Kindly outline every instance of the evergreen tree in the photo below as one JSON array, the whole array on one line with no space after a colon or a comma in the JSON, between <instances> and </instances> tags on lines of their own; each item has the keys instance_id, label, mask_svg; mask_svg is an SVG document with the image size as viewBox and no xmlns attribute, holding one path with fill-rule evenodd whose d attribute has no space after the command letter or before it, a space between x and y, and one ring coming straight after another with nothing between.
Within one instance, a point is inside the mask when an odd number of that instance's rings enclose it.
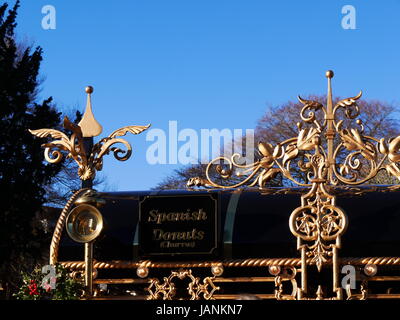
<instances>
[{"instance_id":1,"label":"evergreen tree","mask_svg":"<svg viewBox=\"0 0 400 320\"><path fill-rule=\"evenodd\" d=\"M34 218L44 202L44 187L60 171L62 164L48 165L44 162L42 145L43 141L34 137L29 133L28 129L48 128L57 127L60 122L60 116L52 105L52 97L39 103L37 99L39 69L42 58L42 49L29 47L22 50L15 41L16 18L19 1L17 1L13 8L6 13L8 5L3 3L0 7L0 152L0 278L3 288L10 288L16 284L15 280L21 270L31 268L36 258L40 257L43 235L40 230L34 228Z\"/></svg>"}]
</instances>

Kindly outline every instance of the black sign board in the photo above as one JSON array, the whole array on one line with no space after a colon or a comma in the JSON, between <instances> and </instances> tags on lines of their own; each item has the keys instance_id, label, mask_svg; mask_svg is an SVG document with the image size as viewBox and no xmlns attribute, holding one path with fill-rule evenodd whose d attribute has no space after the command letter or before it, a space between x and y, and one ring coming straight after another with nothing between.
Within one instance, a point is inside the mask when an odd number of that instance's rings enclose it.
<instances>
[{"instance_id":1,"label":"black sign board","mask_svg":"<svg viewBox=\"0 0 400 320\"><path fill-rule=\"evenodd\" d=\"M217 201L214 195L203 195L196 195L146 196L140 203L139 242L139 248L141 256L172 256L179 255L180 258L183 255L191 256L196 255L211 255L216 253L217 245Z\"/></svg>"}]
</instances>

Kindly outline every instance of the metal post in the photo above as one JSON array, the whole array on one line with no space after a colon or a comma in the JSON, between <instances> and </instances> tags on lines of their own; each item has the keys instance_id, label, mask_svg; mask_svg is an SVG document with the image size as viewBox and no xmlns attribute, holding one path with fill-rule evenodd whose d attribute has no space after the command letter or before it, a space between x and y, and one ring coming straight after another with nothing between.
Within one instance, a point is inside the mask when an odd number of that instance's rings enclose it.
<instances>
[{"instance_id":1,"label":"metal post","mask_svg":"<svg viewBox=\"0 0 400 320\"><path fill-rule=\"evenodd\" d=\"M302 246L301 251L301 283L302 293L308 294L307 293L307 267L306 254L306 250L304 246Z\"/></svg>"},{"instance_id":2,"label":"metal post","mask_svg":"<svg viewBox=\"0 0 400 320\"><path fill-rule=\"evenodd\" d=\"M339 266L338 255L338 251L337 247L334 247L333 250L333 256L332 260L333 260L332 266L333 274L333 291L336 292L338 301L343 299L342 294L342 289L340 288L339 279Z\"/></svg>"},{"instance_id":3,"label":"metal post","mask_svg":"<svg viewBox=\"0 0 400 320\"><path fill-rule=\"evenodd\" d=\"M93 284L92 286L93 280L93 242L91 241L84 244L85 248L85 278L86 296L91 297L93 294ZM91 154L94 142L93 136L83 136L83 144L85 151L86 159L89 159ZM84 188L88 188L93 189L93 179L88 179L86 180L82 180L81 187ZM93 87L87 87L86 91L88 94L88 98L87 109L91 108L90 95L93 91Z\"/></svg>"},{"instance_id":4,"label":"metal post","mask_svg":"<svg viewBox=\"0 0 400 320\"><path fill-rule=\"evenodd\" d=\"M93 279L93 241L85 243L85 279L86 295L91 297L93 294L93 285L92 287Z\"/></svg>"},{"instance_id":5,"label":"metal post","mask_svg":"<svg viewBox=\"0 0 400 320\"><path fill-rule=\"evenodd\" d=\"M327 112L326 116L327 124L326 134L327 142L327 146L328 150L327 151L328 173L327 179L328 183L332 181L333 177L333 169L334 163L333 154L335 130L334 129L334 122L333 105L332 98L331 79L334 75L333 71L330 70L326 72L326 76L328 79L327 107Z\"/></svg>"},{"instance_id":6,"label":"metal post","mask_svg":"<svg viewBox=\"0 0 400 320\"><path fill-rule=\"evenodd\" d=\"M90 157L94 142L94 138L92 137L84 137L83 140L83 142L87 159L91 158ZM82 180L81 187L84 188L88 188L92 189L93 187L93 179L89 179L85 180Z\"/></svg>"},{"instance_id":7,"label":"metal post","mask_svg":"<svg viewBox=\"0 0 400 320\"><path fill-rule=\"evenodd\" d=\"M84 244L85 248L85 281L86 295L90 298L93 294L93 284L92 286L93 280L93 241ZM83 142L87 159L89 159L94 142L94 137L84 137ZM82 180L81 187L84 188L88 188L92 189L93 185L93 179L89 179L85 180Z\"/></svg>"}]
</instances>

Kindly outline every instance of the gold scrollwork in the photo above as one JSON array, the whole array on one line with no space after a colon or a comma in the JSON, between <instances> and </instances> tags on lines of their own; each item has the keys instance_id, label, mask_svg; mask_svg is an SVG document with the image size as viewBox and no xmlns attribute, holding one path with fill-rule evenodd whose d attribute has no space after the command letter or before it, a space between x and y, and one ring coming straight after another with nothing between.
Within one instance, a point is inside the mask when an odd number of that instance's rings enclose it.
<instances>
[{"instance_id":1,"label":"gold scrollwork","mask_svg":"<svg viewBox=\"0 0 400 320\"><path fill-rule=\"evenodd\" d=\"M274 281L275 285L275 298L278 300L295 300L298 289L297 282L295 278L297 273L296 268L294 267L286 267L282 269L280 268L270 268L270 272L275 273L275 277ZM284 294L283 283L284 281L288 281L291 283L292 287L292 292L289 294Z\"/></svg>"},{"instance_id":2,"label":"gold scrollwork","mask_svg":"<svg viewBox=\"0 0 400 320\"><path fill-rule=\"evenodd\" d=\"M346 288L346 293L347 297L346 300L367 300L368 294L368 281L364 280L363 280L360 285L360 294L357 294L357 295L352 292L350 285L349 284Z\"/></svg>"},{"instance_id":3,"label":"gold scrollwork","mask_svg":"<svg viewBox=\"0 0 400 320\"><path fill-rule=\"evenodd\" d=\"M162 283L157 279L150 279L150 284L147 290L149 293L148 300L157 300L162 298L164 300L171 300L175 297L176 293L176 288L173 281L176 277L181 280L188 278L191 280L188 286L187 290L191 300L200 300L202 295L204 299L208 300L212 300L214 292L219 290L220 288L216 286L213 282L214 277L208 277L204 278L202 284L199 277L194 277L191 270L181 269L177 271L172 271L169 277L164 277Z\"/></svg>"},{"instance_id":4,"label":"gold scrollwork","mask_svg":"<svg viewBox=\"0 0 400 320\"><path fill-rule=\"evenodd\" d=\"M150 125L144 126L131 126L122 128L114 132L109 136L102 139L94 145L88 158L84 145L81 128L73 124L66 116L64 119L63 127L73 132L70 138L62 132L54 129L47 129L29 130L31 134L41 138L51 137L56 140L42 145L45 147L45 158L50 163L57 163L61 161L63 156L61 151L68 152L67 157L73 158L78 165L78 174L81 180L85 180L94 179L96 172L102 170L103 162L103 156L112 151L116 159L120 161L124 161L128 160L132 153L132 149L129 143L125 140L116 137L122 136L129 132L134 134L138 134L149 128ZM123 144L127 148L124 150L112 146L119 143Z\"/></svg>"},{"instance_id":5,"label":"gold scrollwork","mask_svg":"<svg viewBox=\"0 0 400 320\"><path fill-rule=\"evenodd\" d=\"M91 137L96 136L101 133L101 127L94 118L91 109L90 95L93 91L93 88L89 87L85 90L88 94L88 104L84 115L79 125L74 124L65 116L62 127L72 132L70 138L64 133L58 130L45 128L36 130L28 130L31 134L41 138L51 137L56 140L41 145L45 148L45 159L50 163L57 163L61 161L63 157L63 152L67 153L67 158L72 158L78 165L78 175L81 180L90 180L94 179L96 172L102 170L103 164L103 156L113 152L115 158L120 161L125 161L129 159L132 153L131 145L125 140L120 138L128 133L139 134L148 129L151 125L143 126L127 126L114 131L107 137L101 139L89 150L85 149L84 137ZM117 144L121 144L125 146L126 150L113 146Z\"/></svg>"},{"instance_id":6,"label":"gold scrollwork","mask_svg":"<svg viewBox=\"0 0 400 320\"><path fill-rule=\"evenodd\" d=\"M328 261L328 257L333 255L333 248L340 248L340 237L346 230L348 222L347 216L339 207L335 206L335 198L327 193L321 182L315 182L309 193L302 196L302 205L294 210L291 215L289 221L289 226L291 231L299 240L298 249L304 246L308 249L306 255L312 258L311 262L317 265L318 270L321 270L322 265ZM304 242L314 242L311 244L304 244Z\"/></svg>"},{"instance_id":7,"label":"gold scrollwork","mask_svg":"<svg viewBox=\"0 0 400 320\"><path fill-rule=\"evenodd\" d=\"M299 186L310 187L308 193L302 196L300 206L292 212L289 223L290 230L298 240L298 247L302 255L302 291L306 292L306 272L307 258L311 258L311 263L315 263L319 271L332 257L334 280L333 290L340 298L341 290L338 286L338 250L341 245L340 237L346 230L348 220L345 214L335 203L335 196L326 191L328 185L335 186L339 184L352 185L362 184L376 176L380 170L384 170L400 179L400 169L398 165L400 161L400 136L387 141L364 135L364 125L358 117L360 110L357 101L361 98L362 92L355 96L341 100L333 105L331 82L333 71L327 71L328 85L328 92L326 106L316 101L303 99L299 95L299 100L303 105L300 115L302 122L297 124L299 132L297 136L286 140L274 146L270 143L260 142L258 148L261 158L250 164L242 164L240 154L233 154L231 158L219 157L211 161L206 168L206 179L193 178L188 181L188 186L201 186L219 188L235 188L243 186L258 186L262 189L269 180L280 174ZM356 119L357 127L344 128L344 120L339 118L340 110L348 120ZM305 181L299 181L293 171L299 169L307 175ZM317 296L322 298L322 288ZM297 158L297 166L292 165Z\"/></svg>"},{"instance_id":8,"label":"gold scrollwork","mask_svg":"<svg viewBox=\"0 0 400 320\"><path fill-rule=\"evenodd\" d=\"M233 154L230 158L224 157L218 157L210 162L206 169L206 180L196 177L189 179L188 186L206 186L220 188L234 188L246 185L263 187L265 183L280 173L293 182L302 186L311 186L311 179L315 174L314 170L319 168L311 163L321 162L321 168L324 172L323 176L327 184L335 185L339 183L356 185L361 184L371 179L381 170L385 170L400 179L400 169L397 165L400 161L400 136L386 142L384 138L378 139L364 135L364 125L360 119L355 120L358 128L343 128L344 121L339 119L339 110L343 110L346 118L355 119L360 113L360 109L356 101L361 98L362 92L353 97L341 100L333 106L330 82L334 72L329 71L327 75L328 79L328 98L326 107L317 101L305 100L299 96L299 100L304 106L300 113L300 117L303 122L298 123L299 132L298 136L286 140L274 146L269 143L260 142L257 148L262 158L250 164L242 164L240 154ZM297 165L303 170L311 173L306 181L299 181L294 178L290 163L300 155L304 156L309 162L304 164L301 158ZM323 112L324 123L317 122L316 112ZM324 133L328 145L325 150L321 145L321 138ZM343 150L350 152L341 163ZM338 145L334 146L334 136L339 138ZM362 165L369 165L369 170L361 169ZM214 169L218 177L211 174ZM304 123L309 126L302 129ZM315 151L312 154L306 151ZM234 179L234 183L228 182Z\"/></svg>"}]
</instances>

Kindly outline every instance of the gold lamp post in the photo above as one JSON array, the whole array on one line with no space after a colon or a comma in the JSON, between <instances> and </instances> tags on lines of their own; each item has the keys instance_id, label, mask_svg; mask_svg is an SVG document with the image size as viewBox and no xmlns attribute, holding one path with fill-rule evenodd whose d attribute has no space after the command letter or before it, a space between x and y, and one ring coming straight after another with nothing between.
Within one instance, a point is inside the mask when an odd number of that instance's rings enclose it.
<instances>
[{"instance_id":1,"label":"gold lamp post","mask_svg":"<svg viewBox=\"0 0 400 320\"><path fill-rule=\"evenodd\" d=\"M99 210L94 206L87 204L80 204L71 211L67 218L66 227L68 235L75 241L80 243L84 243L85 249L85 280L86 292L88 296L92 296L93 268L93 243L100 233L103 227L103 219Z\"/></svg>"},{"instance_id":2,"label":"gold lamp post","mask_svg":"<svg viewBox=\"0 0 400 320\"><path fill-rule=\"evenodd\" d=\"M59 163L65 153L67 158L73 158L78 165L78 175L82 182L82 188L90 189L84 196L76 201L77 206L66 216L65 212L67 233L73 240L80 243L84 243L85 247L85 278L86 294L90 297L92 293L93 269L93 242L99 235L103 227L103 221L101 213L96 207L100 207L102 203L94 197L95 191L91 190L96 172L102 170L103 164L103 156L109 154L111 150L118 161L125 161L129 159L132 153L131 145L125 140L119 137L125 136L128 133L139 134L149 128L150 124L146 126L127 126L114 131L109 136L102 138L94 145L94 137L99 136L102 132L102 127L94 117L92 110L91 95L93 92L93 87L87 86L85 90L87 94L87 101L85 113L78 125L74 124L65 116L62 126L73 133L69 136L59 130L43 128L45 129L29 130L30 133L38 137L43 138L52 137L53 141L43 144L45 159L50 163ZM57 255L52 245L50 251L50 263L54 262ZM55 239L59 240L62 231L56 228L53 235L53 243ZM121 144L125 146L126 150L115 147L116 144Z\"/></svg>"}]
</instances>

